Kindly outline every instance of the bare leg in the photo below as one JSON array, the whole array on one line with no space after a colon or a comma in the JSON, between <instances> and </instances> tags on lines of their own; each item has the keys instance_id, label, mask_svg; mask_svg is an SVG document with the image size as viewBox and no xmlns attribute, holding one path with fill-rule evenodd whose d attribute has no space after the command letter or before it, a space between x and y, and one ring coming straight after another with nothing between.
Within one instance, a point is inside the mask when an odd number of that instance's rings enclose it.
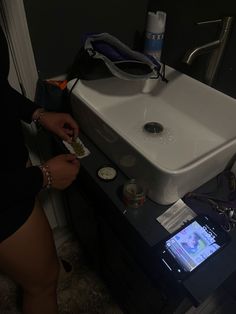
<instances>
[{"instance_id":1,"label":"bare leg","mask_svg":"<svg viewBox=\"0 0 236 314\"><path fill-rule=\"evenodd\" d=\"M12 235L1 243L0 244L0 269L15 281L20 284L23 290L23 314L58 314L56 293L58 273L59 273L59 265L51 229L46 217L39 203L36 203L35 207L31 215L22 227L20 228Z\"/></svg>"}]
</instances>

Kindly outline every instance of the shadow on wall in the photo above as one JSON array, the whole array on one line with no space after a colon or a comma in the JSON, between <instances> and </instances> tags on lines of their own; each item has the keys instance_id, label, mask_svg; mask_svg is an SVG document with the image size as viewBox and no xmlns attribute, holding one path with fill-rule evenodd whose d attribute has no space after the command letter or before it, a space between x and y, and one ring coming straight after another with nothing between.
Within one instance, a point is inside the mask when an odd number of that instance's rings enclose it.
<instances>
[{"instance_id":1,"label":"shadow on wall","mask_svg":"<svg viewBox=\"0 0 236 314\"><path fill-rule=\"evenodd\" d=\"M198 22L218 19L227 16L235 16L233 26L224 53L213 87L235 98L236 98L236 90L234 81L236 76L236 44L236 1L187 0L178 1L174 2L170 0L150 0L148 6L148 11L164 10L167 14L167 19L164 46L162 56L162 61L175 68L203 82L204 82L205 71L209 60L210 53L204 55L198 56L191 66L185 65L182 61L185 54L188 50L218 39L221 25L216 23L210 24L197 25Z\"/></svg>"},{"instance_id":2,"label":"shadow on wall","mask_svg":"<svg viewBox=\"0 0 236 314\"><path fill-rule=\"evenodd\" d=\"M136 49L139 45L140 37L145 27L145 20L148 0L136 1L137 0L119 1L102 0L98 1L58 0L24 0L24 5L37 67L41 79L53 77L66 73L67 69L72 63L81 46L81 36L89 32L107 32L115 36L132 48L135 42Z\"/></svg>"}]
</instances>

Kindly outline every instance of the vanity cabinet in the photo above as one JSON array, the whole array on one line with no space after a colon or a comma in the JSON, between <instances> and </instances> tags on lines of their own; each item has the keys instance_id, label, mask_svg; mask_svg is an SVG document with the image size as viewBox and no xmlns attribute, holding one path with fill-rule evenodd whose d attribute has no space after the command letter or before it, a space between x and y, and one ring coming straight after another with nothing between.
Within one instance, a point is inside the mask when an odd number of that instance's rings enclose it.
<instances>
[{"instance_id":1,"label":"vanity cabinet","mask_svg":"<svg viewBox=\"0 0 236 314\"><path fill-rule=\"evenodd\" d=\"M198 305L204 302L236 269L236 231L232 232L230 244L211 262L205 264L180 284L173 279L167 269L163 267L163 263L155 257L155 246L167 236L169 232L155 219L170 207L155 203L147 199L143 205L136 209L126 207L122 200L122 187L128 179L122 172L117 169L117 176L113 181L105 182L97 176L98 169L105 165L115 166L88 138L80 134L81 139L91 153L88 157L81 159L81 168L77 179L65 192L68 207L66 211L68 223L73 230L84 249L89 263L104 279L125 314L174 314L184 314L193 304ZM63 153L63 146L58 150Z\"/></svg>"},{"instance_id":2,"label":"vanity cabinet","mask_svg":"<svg viewBox=\"0 0 236 314\"><path fill-rule=\"evenodd\" d=\"M101 220L99 225L100 229L101 251L101 272L106 281L109 285L111 290L115 293L120 303L129 314L141 314L147 313L152 314L161 313L161 311L167 303L166 297L160 290L155 287L129 253L110 227L105 221Z\"/></svg>"},{"instance_id":3,"label":"vanity cabinet","mask_svg":"<svg viewBox=\"0 0 236 314\"><path fill-rule=\"evenodd\" d=\"M154 285L134 259L132 255L125 246L122 238L129 236L122 223L114 214L114 209L108 200L98 191L99 197L96 197L95 187L86 176L85 172L82 168L79 179L65 192L68 206L67 213L68 223L73 230L85 251L88 261L93 268L100 273L125 313L134 314L153 314L160 313L167 301L165 295ZM124 235L121 238L116 231L118 227ZM106 211L110 211L110 215L105 215ZM116 224L119 220L119 226ZM89 194L92 193L93 197Z\"/></svg>"}]
</instances>

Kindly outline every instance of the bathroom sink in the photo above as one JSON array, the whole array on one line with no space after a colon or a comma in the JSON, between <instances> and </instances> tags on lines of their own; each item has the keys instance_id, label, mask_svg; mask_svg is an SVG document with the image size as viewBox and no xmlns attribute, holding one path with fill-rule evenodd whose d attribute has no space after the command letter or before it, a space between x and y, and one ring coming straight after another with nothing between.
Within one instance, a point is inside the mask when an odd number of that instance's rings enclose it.
<instances>
[{"instance_id":1,"label":"bathroom sink","mask_svg":"<svg viewBox=\"0 0 236 314\"><path fill-rule=\"evenodd\" d=\"M73 90L71 99L73 115L86 135L130 178L135 178L144 188L149 198L160 204L170 204L176 201L190 191L198 187L222 171L230 159L236 151L236 100L198 81L167 66L166 76L169 81L167 84L161 81L124 81L115 77L90 81L79 81ZM68 83L69 90L74 81Z\"/></svg>"}]
</instances>

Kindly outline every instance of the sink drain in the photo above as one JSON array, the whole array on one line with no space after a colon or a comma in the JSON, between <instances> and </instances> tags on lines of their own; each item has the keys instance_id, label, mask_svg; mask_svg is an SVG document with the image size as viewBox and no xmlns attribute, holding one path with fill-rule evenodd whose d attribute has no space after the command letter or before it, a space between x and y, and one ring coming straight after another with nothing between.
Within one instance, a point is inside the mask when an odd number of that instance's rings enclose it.
<instances>
[{"instance_id":1,"label":"sink drain","mask_svg":"<svg viewBox=\"0 0 236 314\"><path fill-rule=\"evenodd\" d=\"M150 133L155 134L159 134L163 132L164 128L160 123L156 122L149 122L145 124L143 128L144 128L144 130Z\"/></svg>"}]
</instances>

